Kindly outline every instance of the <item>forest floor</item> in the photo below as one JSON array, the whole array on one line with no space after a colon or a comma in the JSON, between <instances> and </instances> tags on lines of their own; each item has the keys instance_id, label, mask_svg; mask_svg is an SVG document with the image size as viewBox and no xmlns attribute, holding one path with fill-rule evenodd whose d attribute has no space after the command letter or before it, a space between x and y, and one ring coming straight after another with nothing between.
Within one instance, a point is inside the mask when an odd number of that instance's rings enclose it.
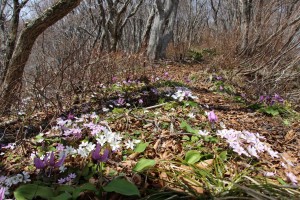
<instances>
[{"instance_id":1,"label":"forest floor","mask_svg":"<svg viewBox=\"0 0 300 200\"><path fill-rule=\"evenodd\" d=\"M300 177L300 131L299 114L293 110L289 103L276 96L266 98L265 102L249 101L242 91L230 84L223 75L214 73L200 65L167 65L147 72L148 77L137 81L132 79L124 81L117 77L113 84L96 86L90 94L86 95L58 116L41 112L27 116L19 116L18 123L1 127L12 134L17 130L33 127L31 132L27 134L25 139L18 139L16 143L2 145L0 157L0 187L6 187L8 198L13 196L17 199L31 199L38 196L44 199L179 199L300 199L299 185ZM101 144L101 151L97 152L96 143ZM108 160L105 159L105 149L109 152ZM5 123L6 118L1 118L1 124ZM210 118L213 112L218 118ZM275 100L270 105L268 100ZM51 151L54 155L51 161Z\"/></svg>"}]
</instances>

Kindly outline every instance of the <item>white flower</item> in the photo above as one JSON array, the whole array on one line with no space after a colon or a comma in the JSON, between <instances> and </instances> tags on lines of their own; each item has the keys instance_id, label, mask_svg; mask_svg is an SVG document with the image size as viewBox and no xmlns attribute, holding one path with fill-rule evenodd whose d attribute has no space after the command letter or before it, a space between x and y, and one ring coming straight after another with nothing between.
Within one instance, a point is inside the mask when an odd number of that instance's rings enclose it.
<instances>
[{"instance_id":1,"label":"white flower","mask_svg":"<svg viewBox=\"0 0 300 200\"><path fill-rule=\"evenodd\" d=\"M60 173L66 172L65 171L67 168L63 165L59 167Z\"/></svg>"},{"instance_id":2,"label":"white flower","mask_svg":"<svg viewBox=\"0 0 300 200\"><path fill-rule=\"evenodd\" d=\"M86 147L88 145L88 141L82 141L82 143L78 146L81 147Z\"/></svg>"},{"instance_id":3,"label":"white flower","mask_svg":"<svg viewBox=\"0 0 300 200\"><path fill-rule=\"evenodd\" d=\"M66 156L70 154L71 155L76 154L77 153L75 149L74 148L70 146L66 146L64 150Z\"/></svg>"},{"instance_id":4,"label":"white flower","mask_svg":"<svg viewBox=\"0 0 300 200\"><path fill-rule=\"evenodd\" d=\"M202 136L206 136L210 134L209 133L207 130L199 130L198 134Z\"/></svg>"},{"instance_id":5,"label":"white flower","mask_svg":"<svg viewBox=\"0 0 300 200\"><path fill-rule=\"evenodd\" d=\"M189 113L187 116L190 118L194 119L195 117L194 113Z\"/></svg>"},{"instance_id":6,"label":"white flower","mask_svg":"<svg viewBox=\"0 0 300 200\"><path fill-rule=\"evenodd\" d=\"M85 147L88 152L91 152L94 148L95 150L95 147L96 145L90 142L91 143L87 143L89 144Z\"/></svg>"},{"instance_id":7,"label":"white flower","mask_svg":"<svg viewBox=\"0 0 300 200\"><path fill-rule=\"evenodd\" d=\"M23 171L22 173L23 175L23 182L26 183L31 181L30 176L28 172Z\"/></svg>"},{"instance_id":8,"label":"white flower","mask_svg":"<svg viewBox=\"0 0 300 200\"><path fill-rule=\"evenodd\" d=\"M108 108L104 107L102 109L103 112L108 112L110 110Z\"/></svg>"},{"instance_id":9,"label":"white flower","mask_svg":"<svg viewBox=\"0 0 300 200\"><path fill-rule=\"evenodd\" d=\"M100 135L97 139L96 137L96 141L102 146L107 142L106 137L104 135Z\"/></svg>"},{"instance_id":10,"label":"white flower","mask_svg":"<svg viewBox=\"0 0 300 200\"><path fill-rule=\"evenodd\" d=\"M109 132L105 133L106 139L108 143L112 143L115 139L115 133L108 131Z\"/></svg>"},{"instance_id":11,"label":"white flower","mask_svg":"<svg viewBox=\"0 0 300 200\"><path fill-rule=\"evenodd\" d=\"M77 152L80 156L84 158L88 157L89 153L86 149L86 148L79 147L77 150Z\"/></svg>"},{"instance_id":12,"label":"white flower","mask_svg":"<svg viewBox=\"0 0 300 200\"><path fill-rule=\"evenodd\" d=\"M120 142L118 141L112 141L114 142L110 143L110 145L113 151L118 150L116 149L120 148Z\"/></svg>"},{"instance_id":13,"label":"white flower","mask_svg":"<svg viewBox=\"0 0 300 200\"><path fill-rule=\"evenodd\" d=\"M296 176L291 172L289 172L287 173L286 171L286 175L290 181L295 185L297 185L298 181Z\"/></svg>"},{"instance_id":14,"label":"white flower","mask_svg":"<svg viewBox=\"0 0 300 200\"><path fill-rule=\"evenodd\" d=\"M248 153L253 156L257 158L259 158L259 156L258 155L255 147L249 145L247 148Z\"/></svg>"},{"instance_id":15,"label":"white flower","mask_svg":"<svg viewBox=\"0 0 300 200\"><path fill-rule=\"evenodd\" d=\"M132 141L136 144L140 143L142 141L140 140L135 139Z\"/></svg>"},{"instance_id":16,"label":"white flower","mask_svg":"<svg viewBox=\"0 0 300 200\"><path fill-rule=\"evenodd\" d=\"M127 140L129 141L125 142L126 148L128 149L132 149L133 150L135 145L133 141Z\"/></svg>"},{"instance_id":17,"label":"white flower","mask_svg":"<svg viewBox=\"0 0 300 200\"><path fill-rule=\"evenodd\" d=\"M267 177L274 177L275 175L275 173L273 172L264 172L263 175Z\"/></svg>"},{"instance_id":18,"label":"white flower","mask_svg":"<svg viewBox=\"0 0 300 200\"><path fill-rule=\"evenodd\" d=\"M220 122L220 126L222 129L226 129L226 125L222 122Z\"/></svg>"}]
</instances>

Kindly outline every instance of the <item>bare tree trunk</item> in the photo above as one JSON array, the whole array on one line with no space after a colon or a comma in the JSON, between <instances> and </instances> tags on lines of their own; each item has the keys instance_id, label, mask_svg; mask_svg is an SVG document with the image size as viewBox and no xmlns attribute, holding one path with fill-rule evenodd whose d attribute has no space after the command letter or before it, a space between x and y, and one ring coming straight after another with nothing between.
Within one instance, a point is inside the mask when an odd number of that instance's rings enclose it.
<instances>
[{"instance_id":1,"label":"bare tree trunk","mask_svg":"<svg viewBox=\"0 0 300 200\"><path fill-rule=\"evenodd\" d=\"M249 34L251 18L252 2L252 0L240 0L241 4L241 21L242 19L241 25L242 41L241 45L240 50L242 53L243 54L245 54L249 43Z\"/></svg>"},{"instance_id":2,"label":"bare tree trunk","mask_svg":"<svg viewBox=\"0 0 300 200\"><path fill-rule=\"evenodd\" d=\"M156 0L155 6L156 10L156 11L150 36L149 43L147 51L148 58L152 60L162 59L166 57L166 50L169 43L172 40L173 36L173 31L178 8L179 0L168 0L164 1L160 0Z\"/></svg>"},{"instance_id":3,"label":"bare tree trunk","mask_svg":"<svg viewBox=\"0 0 300 200\"><path fill-rule=\"evenodd\" d=\"M41 33L42 33L49 27L61 19L71 11L78 6L81 0L60 0L50 8L46 10L36 19L27 24L25 28L21 32L12 56L9 62L8 69L3 82L1 86L1 103L3 110L9 110L13 103L16 102L20 94L22 85L22 79L26 63L30 55L33 46L35 41Z\"/></svg>"}]
</instances>

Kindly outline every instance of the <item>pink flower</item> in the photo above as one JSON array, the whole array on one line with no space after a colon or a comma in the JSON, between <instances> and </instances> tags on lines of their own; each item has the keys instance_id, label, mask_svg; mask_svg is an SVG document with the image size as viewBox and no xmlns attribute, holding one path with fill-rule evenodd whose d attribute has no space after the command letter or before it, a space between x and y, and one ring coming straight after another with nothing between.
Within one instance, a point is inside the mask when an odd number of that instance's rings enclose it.
<instances>
[{"instance_id":1,"label":"pink flower","mask_svg":"<svg viewBox=\"0 0 300 200\"><path fill-rule=\"evenodd\" d=\"M208 120L212 123L214 123L218 121L218 119L214 112L215 111L210 111L208 114Z\"/></svg>"},{"instance_id":2,"label":"pink flower","mask_svg":"<svg viewBox=\"0 0 300 200\"><path fill-rule=\"evenodd\" d=\"M4 200L5 194L5 189L6 188L2 187L0 189L0 200Z\"/></svg>"}]
</instances>

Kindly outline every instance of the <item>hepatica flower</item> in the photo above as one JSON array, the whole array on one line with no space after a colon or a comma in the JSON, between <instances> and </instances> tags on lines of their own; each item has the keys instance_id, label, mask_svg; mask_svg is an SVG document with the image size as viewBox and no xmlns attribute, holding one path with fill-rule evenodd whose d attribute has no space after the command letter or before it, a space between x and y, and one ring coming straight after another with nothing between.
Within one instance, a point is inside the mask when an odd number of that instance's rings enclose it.
<instances>
[{"instance_id":1,"label":"hepatica flower","mask_svg":"<svg viewBox=\"0 0 300 200\"><path fill-rule=\"evenodd\" d=\"M262 139L266 139L257 133L255 134L248 131L239 131L231 129L222 129L224 130L219 130L217 131L217 135L221 136L221 137L226 139L226 141L233 150L235 152L239 154L240 155L244 154L248 157L254 157L259 158L259 153L262 153L267 152L274 160L274 158L278 158L278 152L271 149L268 145L261 141L259 140Z\"/></svg>"},{"instance_id":2,"label":"hepatica flower","mask_svg":"<svg viewBox=\"0 0 300 200\"><path fill-rule=\"evenodd\" d=\"M97 144L95 150L92 151L92 159L97 162L106 162L108 159L109 154L109 150L107 149L105 149L102 155L100 154L101 148L100 144Z\"/></svg>"}]
</instances>

